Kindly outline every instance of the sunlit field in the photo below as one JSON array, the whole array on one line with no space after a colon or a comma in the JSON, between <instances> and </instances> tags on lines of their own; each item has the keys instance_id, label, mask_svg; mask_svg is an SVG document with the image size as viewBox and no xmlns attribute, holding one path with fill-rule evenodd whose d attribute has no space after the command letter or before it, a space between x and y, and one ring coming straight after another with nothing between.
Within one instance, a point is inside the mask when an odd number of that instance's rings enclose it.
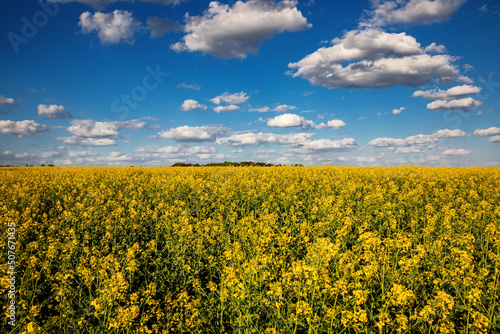
<instances>
[{"instance_id":1,"label":"sunlit field","mask_svg":"<svg viewBox=\"0 0 500 334\"><path fill-rule=\"evenodd\" d=\"M496 168L352 167L286 167L82 168L41 167L35 168L0 168L0 215L3 229L1 247L3 332L28 333L498 333L500 329L500 170ZM15 323L9 326L10 286L15 275ZM8 262L9 240L15 241L15 265Z\"/></svg>"}]
</instances>

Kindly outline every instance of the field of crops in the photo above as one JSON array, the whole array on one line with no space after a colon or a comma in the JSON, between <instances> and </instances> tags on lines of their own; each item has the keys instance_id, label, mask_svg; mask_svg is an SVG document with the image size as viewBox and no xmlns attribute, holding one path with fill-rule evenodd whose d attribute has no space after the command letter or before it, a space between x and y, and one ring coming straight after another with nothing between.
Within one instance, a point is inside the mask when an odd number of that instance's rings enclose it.
<instances>
[{"instance_id":1,"label":"field of crops","mask_svg":"<svg viewBox=\"0 0 500 334\"><path fill-rule=\"evenodd\" d=\"M353 167L285 167L117 168L0 168L0 215L2 226L2 283L1 290L3 313L1 333L342 333L500 333L500 170L495 168ZM15 241L15 275L8 263L9 237ZM9 323L11 300L15 300L15 322ZM11 276L15 276L15 295L9 294L12 285Z\"/></svg>"}]
</instances>

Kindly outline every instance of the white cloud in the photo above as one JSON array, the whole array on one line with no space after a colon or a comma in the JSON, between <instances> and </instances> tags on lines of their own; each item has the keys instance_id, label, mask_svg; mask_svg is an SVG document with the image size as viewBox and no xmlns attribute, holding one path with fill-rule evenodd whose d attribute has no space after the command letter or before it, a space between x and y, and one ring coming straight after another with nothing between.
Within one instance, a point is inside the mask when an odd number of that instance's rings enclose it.
<instances>
[{"instance_id":1,"label":"white cloud","mask_svg":"<svg viewBox=\"0 0 500 334\"><path fill-rule=\"evenodd\" d=\"M76 136L73 136L69 137L58 137L54 139L61 141L65 144L69 145L88 146L116 146L117 144L115 140L110 138L88 138Z\"/></svg>"},{"instance_id":2,"label":"white cloud","mask_svg":"<svg viewBox=\"0 0 500 334\"><path fill-rule=\"evenodd\" d=\"M499 143L500 141L500 135L495 135L497 136L493 136L489 138L489 142L494 143Z\"/></svg>"},{"instance_id":3,"label":"white cloud","mask_svg":"<svg viewBox=\"0 0 500 334\"><path fill-rule=\"evenodd\" d=\"M401 107L398 109L394 109L392 110L392 114L396 115L399 114L404 110L405 110L405 107Z\"/></svg>"},{"instance_id":4,"label":"white cloud","mask_svg":"<svg viewBox=\"0 0 500 334\"><path fill-rule=\"evenodd\" d=\"M240 107L236 105L232 104L233 105L223 106L218 106L213 108L216 113L226 112L238 110L240 109Z\"/></svg>"},{"instance_id":5,"label":"white cloud","mask_svg":"<svg viewBox=\"0 0 500 334\"><path fill-rule=\"evenodd\" d=\"M38 134L48 130L48 126L40 124L32 120L15 121L7 120L0 120L0 132L10 134L21 138L27 135L32 134Z\"/></svg>"},{"instance_id":6,"label":"white cloud","mask_svg":"<svg viewBox=\"0 0 500 334\"><path fill-rule=\"evenodd\" d=\"M336 159L335 160L346 162L344 161L355 161L359 163L365 163L374 162L378 159L375 157L366 157L362 156L358 157L352 156L353 157L339 156L334 158Z\"/></svg>"},{"instance_id":7,"label":"white cloud","mask_svg":"<svg viewBox=\"0 0 500 334\"><path fill-rule=\"evenodd\" d=\"M465 64L461 67L463 67L465 73L467 73L467 72L475 70L474 66L473 66L469 64Z\"/></svg>"},{"instance_id":8,"label":"white cloud","mask_svg":"<svg viewBox=\"0 0 500 334\"><path fill-rule=\"evenodd\" d=\"M362 22L361 26L382 26L398 24L428 24L436 22L441 22L446 20L464 4L467 0L399 0L395 1L389 0L377 0L373 2L375 7L371 13L371 18Z\"/></svg>"},{"instance_id":9,"label":"white cloud","mask_svg":"<svg viewBox=\"0 0 500 334\"><path fill-rule=\"evenodd\" d=\"M477 136L489 136L500 135L500 127L489 127L491 128L483 129L476 129L473 134Z\"/></svg>"},{"instance_id":10,"label":"white cloud","mask_svg":"<svg viewBox=\"0 0 500 334\"><path fill-rule=\"evenodd\" d=\"M472 153L472 151L471 150L459 149L447 149L441 154L446 155L464 156L471 155Z\"/></svg>"},{"instance_id":11,"label":"white cloud","mask_svg":"<svg viewBox=\"0 0 500 334\"><path fill-rule=\"evenodd\" d=\"M38 112L37 113L38 116L44 117L48 119L62 119L67 117L71 117L71 113L67 111L64 106L60 105L49 105L39 104L37 107Z\"/></svg>"},{"instance_id":12,"label":"white cloud","mask_svg":"<svg viewBox=\"0 0 500 334\"><path fill-rule=\"evenodd\" d=\"M443 45L438 45L434 42L432 43L424 49L425 52L440 53L446 53L447 51L445 46Z\"/></svg>"},{"instance_id":13,"label":"white cloud","mask_svg":"<svg viewBox=\"0 0 500 334\"><path fill-rule=\"evenodd\" d=\"M299 133L285 134L263 133L253 133L249 132L249 133L238 134L234 134L230 136L217 139L216 144L220 145L237 146L261 145L266 144L292 145L297 145L305 141L315 135L311 133Z\"/></svg>"},{"instance_id":14,"label":"white cloud","mask_svg":"<svg viewBox=\"0 0 500 334\"><path fill-rule=\"evenodd\" d=\"M53 158L61 156L62 154L61 152L51 151L44 151L46 152L36 153L20 153L14 154L14 157L18 159L29 159L31 160L36 159L43 162L47 161L49 159L53 159Z\"/></svg>"},{"instance_id":15,"label":"white cloud","mask_svg":"<svg viewBox=\"0 0 500 334\"><path fill-rule=\"evenodd\" d=\"M66 130L77 136L82 137L90 137L88 138L97 137L102 137L117 136L120 130L125 128L134 130L146 128L146 123L137 119L125 121L101 122L96 121L91 119L85 119L81 120L79 119L77 120L73 120L70 122L71 126Z\"/></svg>"},{"instance_id":16,"label":"white cloud","mask_svg":"<svg viewBox=\"0 0 500 334\"><path fill-rule=\"evenodd\" d=\"M452 138L465 137L466 133L459 129L449 130L451 129L443 129L438 131L433 134L427 135L420 134L400 139L390 138L378 138L371 140L368 144L372 146L379 147L412 147L428 146L436 143L441 138Z\"/></svg>"},{"instance_id":17,"label":"white cloud","mask_svg":"<svg viewBox=\"0 0 500 334\"><path fill-rule=\"evenodd\" d=\"M247 111L252 112L269 112L270 110L271 109L267 106L263 106L265 107L255 108L251 108Z\"/></svg>"},{"instance_id":18,"label":"white cloud","mask_svg":"<svg viewBox=\"0 0 500 334\"><path fill-rule=\"evenodd\" d=\"M89 12L85 12L80 15L79 25L82 29L82 33L89 33L95 30L102 44L117 44L123 41L128 43L131 45L135 43L134 34L141 29L141 23L133 17L130 11L116 10L114 12L108 13L97 12L93 14Z\"/></svg>"},{"instance_id":19,"label":"white cloud","mask_svg":"<svg viewBox=\"0 0 500 334\"><path fill-rule=\"evenodd\" d=\"M185 111L191 111L197 109L202 109L206 110L207 108L207 106L203 104L198 103L198 101L192 99L188 99L184 101L181 107L182 110Z\"/></svg>"},{"instance_id":20,"label":"white cloud","mask_svg":"<svg viewBox=\"0 0 500 334\"><path fill-rule=\"evenodd\" d=\"M404 139L384 138L377 138L371 141L367 144L377 147L391 147L406 146L428 144L432 144L437 142L437 138L427 135L417 135L415 136L411 136Z\"/></svg>"},{"instance_id":21,"label":"white cloud","mask_svg":"<svg viewBox=\"0 0 500 334\"><path fill-rule=\"evenodd\" d=\"M400 154L419 153L423 152L422 148L419 146L408 146L404 147L398 146L400 147L389 147L389 150L393 153Z\"/></svg>"},{"instance_id":22,"label":"white cloud","mask_svg":"<svg viewBox=\"0 0 500 334\"><path fill-rule=\"evenodd\" d=\"M219 136L224 135L228 132L227 128L223 126L209 126L191 127L186 125L171 129L167 131L163 131L158 133L159 136L166 139L170 139L174 140L178 142L199 142L208 141L212 142L216 140Z\"/></svg>"},{"instance_id":23,"label":"white cloud","mask_svg":"<svg viewBox=\"0 0 500 334\"><path fill-rule=\"evenodd\" d=\"M384 88L398 85L409 86L419 86L430 82L435 78L442 82L452 81L459 73L458 69L451 64L455 59L447 55L436 55L432 56L425 53L420 44L411 36L401 33L388 33L375 29L357 30L347 32L342 39L337 38L333 40L336 45L321 48L296 63L290 63L288 67L295 70L294 77L302 77L308 80L313 84L329 88Z\"/></svg>"},{"instance_id":24,"label":"white cloud","mask_svg":"<svg viewBox=\"0 0 500 334\"><path fill-rule=\"evenodd\" d=\"M212 160L219 160L225 158L225 155L218 153L216 148L207 146L188 146L183 144L179 146L167 146L163 147L155 146L146 146L135 149L136 152L146 152L147 154L141 157L144 159L168 159L176 161L194 161L211 159Z\"/></svg>"},{"instance_id":25,"label":"white cloud","mask_svg":"<svg viewBox=\"0 0 500 334\"><path fill-rule=\"evenodd\" d=\"M473 108L481 105L484 103L481 101L477 101L470 97L466 98L458 99L448 101L446 100L438 100L427 104L427 108L431 110L441 111L450 110L461 110L465 112L469 111Z\"/></svg>"},{"instance_id":26,"label":"white cloud","mask_svg":"<svg viewBox=\"0 0 500 334\"><path fill-rule=\"evenodd\" d=\"M318 129L322 129L327 127L328 126L324 123L322 123L315 125L315 128Z\"/></svg>"},{"instance_id":27,"label":"white cloud","mask_svg":"<svg viewBox=\"0 0 500 334\"><path fill-rule=\"evenodd\" d=\"M214 147L204 146L189 146L183 145L181 146L167 146L163 147L155 146L150 146L140 147L135 150L137 152L145 152L147 153L146 157L149 158L172 159L180 159L185 161L190 160L195 161L199 159L205 160L210 159L216 159L214 160L222 159L225 157L223 154L219 154Z\"/></svg>"},{"instance_id":28,"label":"white cloud","mask_svg":"<svg viewBox=\"0 0 500 334\"><path fill-rule=\"evenodd\" d=\"M15 103L14 99L10 98L7 98L2 95L0 95L0 106L13 106Z\"/></svg>"},{"instance_id":29,"label":"white cloud","mask_svg":"<svg viewBox=\"0 0 500 334\"><path fill-rule=\"evenodd\" d=\"M192 146L187 149L187 153L192 154L210 154L217 153L217 151L214 147L204 146Z\"/></svg>"},{"instance_id":30,"label":"white cloud","mask_svg":"<svg viewBox=\"0 0 500 334\"><path fill-rule=\"evenodd\" d=\"M189 89L190 89L198 91L202 89L201 88L199 85L195 84L188 84L185 82L183 82L176 87L184 88Z\"/></svg>"},{"instance_id":31,"label":"white cloud","mask_svg":"<svg viewBox=\"0 0 500 334\"><path fill-rule=\"evenodd\" d=\"M72 157L84 157L95 156L99 154L95 151L68 151L69 156Z\"/></svg>"},{"instance_id":32,"label":"white cloud","mask_svg":"<svg viewBox=\"0 0 500 334\"><path fill-rule=\"evenodd\" d=\"M464 137L467 135L465 131L458 129L451 130L449 129L442 129L432 134L437 138L455 138Z\"/></svg>"},{"instance_id":33,"label":"white cloud","mask_svg":"<svg viewBox=\"0 0 500 334\"><path fill-rule=\"evenodd\" d=\"M460 75L461 76L458 76L456 80L460 82L462 82L468 84L472 84L474 81L470 78L469 77Z\"/></svg>"},{"instance_id":34,"label":"white cloud","mask_svg":"<svg viewBox=\"0 0 500 334\"><path fill-rule=\"evenodd\" d=\"M340 129L342 127L346 126L346 123L343 121L338 119L334 119L327 122L327 126L335 129L336 130Z\"/></svg>"},{"instance_id":35,"label":"white cloud","mask_svg":"<svg viewBox=\"0 0 500 334\"><path fill-rule=\"evenodd\" d=\"M224 94L215 97L210 100L213 103L218 105L222 102L225 102L231 104L238 104L243 103L247 101L249 97L245 92L230 94L226 92L222 93Z\"/></svg>"},{"instance_id":36,"label":"white cloud","mask_svg":"<svg viewBox=\"0 0 500 334\"><path fill-rule=\"evenodd\" d=\"M282 112L283 112L296 109L296 107L294 106L283 104L281 105L279 105L274 108L273 111Z\"/></svg>"},{"instance_id":37,"label":"white cloud","mask_svg":"<svg viewBox=\"0 0 500 334\"><path fill-rule=\"evenodd\" d=\"M467 85L455 86L447 90L436 89L423 91L421 90L415 91L412 95L412 97L422 97L426 99L446 100L460 98L468 95L472 95L480 93L481 88L476 86L465 84Z\"/></svg>"},{"instance_id":38,"label":"white cloud","mask_svg":"<svg viewBox=\"0 0 500 334\"><path fill-rule=\"evenodd\" d=\"M147 19L148 29L152 31L150 32L151 37L160 37L167 33L171 31L180 30L181 26L179 22L170 20L168 18L162 19L158 17L150 17Z\"/></svg>"},{"instance_id":39,"label":"white cloud","mask_svg":"<svg viewBox=\"0 0 500 334\"><path fill-rule=\"evenodd\" d=\"M121 163L126 162L130 162L139 163L145 161L146 161L146 157L139 156L132 154L127 154L120 152L115 152L110 152L109 156L96 158L96 160L101 162L114 164L118 165Z\"/></svg>"},{"instance_id":40,"label":"white cloud","mask_svg":"<svg viewBox=\"0 0 500 334\"><path fill-rule=\"evenodd\" d=\"M137 152L143 152L159 154L175 154L179 152L180 150L178 146L166 146L162 147L156 146L142 146L144 147L139 147L134 150Z\"/></svg>"},{"instance_id":41,"label":"white cloud","mask_svg":"<svg viewBox=\"0 0 500 334\"><path fill-rule=\"evenodd\" d=\"M280 2L257 0L250 0L246 2L237 1L232 7L215 1L210 2L209 7L202 16L191 17L186 14L184 30L186 34L181 41L170 47L176 51L187 51L194 52L199 51L205 54L210 54L218 58L226 59L235 58L245 58L250 53L254 54L258 53L260 43L278 33L299 31L311 27L307 20L297 8L297 0L284 0Z\"/></svg>"},{"instance_id":42,"label":"white cloud","mask_svg":"<svg viewBox=\"0 0 500 334\"><path fill-rule=\"evenodd\" d=\"M268 120L267 125L273 127L292 127L304 129L308 129L314 126L314 121L307 120L303 117L295 114L287 113L275 117L275 118Z\"/></svg>"},{"instance_id":43,"label":"white cloud","mask_svg":"<svg viewBox=\"0 0 500 334\"><path fill-rule=\"evenodd\" d=\"M333 141L328 139L322 139L310 141L306 141L300 145L300 148L309 151L340 151L351 150L355 148L357 144L353 138L345 138L341 140L337 140Z\"/></svg>"},{"instance_id":44,"label":"white cloud","mask_svg":"<svg viewBox=\"0 0 500 334\"><path fill-rule=\"evenodd\" d=\"M49 2L63 3L63 4L67 3L76 2L90 6L96 9L102 9L111 4L118 2L128 2L132 3L137 0L46 0ZM166 5L171 4L179 4L181 0L139 0L139 1L147 3L162 4Z\"/></svg>"}]
</instances>

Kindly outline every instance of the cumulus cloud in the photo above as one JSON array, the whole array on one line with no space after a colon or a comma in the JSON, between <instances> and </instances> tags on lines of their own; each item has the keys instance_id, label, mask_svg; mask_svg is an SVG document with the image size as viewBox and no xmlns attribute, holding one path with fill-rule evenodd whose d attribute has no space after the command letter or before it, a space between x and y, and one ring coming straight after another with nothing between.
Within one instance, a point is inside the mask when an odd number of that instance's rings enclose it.
<instances>
[{"instance_id":1,"label":"cumulus cloud","mask_svg":"<svg viewBox=\"0 0 500 334\"><path fill-rule=\"evenodd\" d=\"M48 2L65 3L77 2L83 4L90 6L96 9L105 9L108 5L113 4L117 2L133 2L137 0L47 0ZM146 3L152 3L168 5L169 4L178 4L182 0L138 0Z\"/></svg>"},{"instance_id":2,"label":"cumulus cloud","mask_svg":"<svg viewBox=\"0 0 500 334\"><path fill-rule=\"evenodd\" d=\"M472 154L472 152L471 150L459 149L447 149L441 154L446 155L464 156L467 156Z\"/></svg>"},{"instance_id":3,"label":"cumulus cloud","mask_svg":"<svg viewBox=\"0 0 500 334\"><path fill-rule=\"evenodd\" d=\"M3 95L0 95L0 114L8 114L11 108L15 106L15 102L13 98L4 97Z\"/></svg>"},{"instance_id":4,"label":"cumulus cloud","mask_svg":"<svg viewBox=\"0 0 500 334\"><path fill-rule=\"evenodd\" d=\"M431 110L441 111L450 110L461 110L468 113L472 108L477 107L484 103L481 101L477 101L470 97L467 98L457 99L448 101L446 100L438 100L427 104L427 108Z\"/></svg>"},{"instance_id":5,"label":"cumulus cloud","mask_svg":"<svg viewBox=\"0 0 500 334\"><path fill-rule=\"evenodd\" d=\"M401 154L418 153L422 153L423 151L421 147L419 146L408 146L404 147L389 147L389 149L392 153Z\"/></svg>"},{"instance_id":6,"label":"cumulus cloud","mask_svg":"<svg viewBox=\"0 0 500 334\"><path fill-rule=\"evenodd\" d=\"M73 136L69 137L58 137L54 139L61 141L65 144L69 145L88 146L115 146L117 145L116 140L109 138L88 138L76 136Z\"/></svg>"},{"instance_id":7,"label":"cumulus cloud","mask_svg":"<svg viewBox=\"0 0 500 334\"><path fill-rule=\"evenodd\" d=\"M470 78L466 76L465 76L462 75L458 76L456 80L459 82L462 82L466 84L472 84L474 81Z\"/></svg>"},{"instance_id":8,"label":"cumulus cloud","mask_svg":"<svg viewBox=\"0 0 500 334\"><path fill-rule=\"evenodd\" d=\"M446 53L447 51L444 45L438 45L434 42L432 43L424 49L425 52L438 53Z\"/></svg>"},{"instance_id":9,"label":"cumulus cloud","mask_svg":"<svg viewBox=\"0 0 500 334\"><path fill-rule=\"evenodd\" d=\"M240 107L236 105L232 104L231 105L225 106L218 106L213 108L216 113L226 112L238 110L240 109Z\"/></svg>"},{"instance_id":10,"label":"cumulus cloud","mask_svg":"<svg viewBox=\"0 0 500 334\"><path fill-rule=\"evenodd\" d=\"M216 148L208 146L188 146L184 144L178 146L166 146L162 147L158 146L147 146L139 147L134 150L137 152L146 152L145 158L150 159L168 159L173 160L194 161L211 159L216 160L222 159L226 156L218 153Z\"/></svg>"},{"instance_id":11,"label":"cumulus cloud","mask_svg":"<svg viewBox=\"0 0 500 334\"><path fill-rule=\"evenodd\" d=\"M158 133L159 136L166 139L171 139L177 142L202 142L206 141L213 142L220 136L224 135L228 132L228 128L221 126L209 126L191 127L186 125L171 129L167 131L163 131Z\"/></svg>"},{"instance_id":12,"label":"cumulus cloud","mask_svg":"<svg viewBox=\"0 0 500 334\"><path fill-rule=\"evenodd\" d=\"M218 105L222 102L225 102L231 104L238 104L246 102L249 98L245 92L230 94L226 92L222 93L224 94L215 97L210 100L213 103Z\"/></svg>"},{"instance_id":13,"label":"cumulus cloud","mask_svg":"<svg viewBox=\"0 0 500 334\"><path fill-rule=\"evenodd\" d=\"M489 127L491 128L483 129L476 129L473 134L477 136L489 136L500 135L500 128L498 127Z\"/></svg>"},{"instance_id":14,"label":"cumulus cloud","mask_svg":"<svg viewBox=\"0 0 500 334\"><path fill-rule=\"evenodd\" d=\"M475 70L474 66L473 66L469 64L465 64L461 67L463 67L465 73L467 73L467 72Z\"/></svg>"},{"instance_id":15,"label":"cumulus cloud","mask_svg":"<svg viewBox=\"0 0 500 334\"><path fill-rule=\"evenodd\" d=\"M199 85L195 84L188 84L185 82L182 83L177 86L178 87L183 88L190 89L198 91L202 89L201 88Z\"/></svg>"},{"instance_id":16,"label":"cumulus cloud","mask_svg":"<svg viewBox=\"0 0 500 334\"><path fill-rule=\"evenodd\" d=\"M249 53L254 54L258 53L260 43L270 38L275 34L297 31L312 27L307 20L297 8L297 0L284 0L278 3L270 0L250 0L246 2L238 1L232 6L213 1L209 3L209 7L202 16L192 16L186 15L184 31L186 34L181 41L170 47L178 52L185 51L194 52L199 51L205 54L210 54L220 59L241 58L246 58Z\"/></svg>"},{"instance_id":17,"label":"cumulus cloud","mask_svg":"<svg viewBox=\"0 0 500 334\"><path fill-rule=\"evenodd\" d=\"M134 150L137 152L144 152L158 154L174 154L179 152L180 148L177 146L166 146L162 147L158 146L142 146L144 147L139 147Z\"/></svg>"},{"instance_id":18,"label":"cumulus cloud","mask_svg":"<svg viewBox=\"0 0 500 334\"><path fill-rule=\"evenodd\" d=\"M294 106L283 104L276 106L273 110L273 111L282 112L288 111L296 109L296 107Z\"/></svg>"},{"instance_id":19,"label":"cumulus cloud","mask_svg":"<svg viewBox=\"0 0 500 334\"><path fill-rule=\"evenodd\" d=\"M49 105L39 104L37 107L38 112L37 113L38 116L44 117L48 119L62 119L68 117L72 117L69 111L67 111L65 107L61 105Z\"/></svg>"},{"instance_id":20,"label":"cumulus cloud","mask_svg":"<svg viewBox=\"0 0 500 334\"><path fill-rule=\"evenodd\" d=\"M441 129L433 134L434 137L439 138L453 138L464 137L467 135L465 131L458 129L451 130L449 129Z\"/></svg>"},{"instance_id":21,"label":"cumulus cloud","mask_svg":"<svg viewBox=\"0 0 500 334\"><path fill-rule=\"evenodd\" d=\"M14 99L10 98L7 98L2 95L0 95L0 106L14 106L15 102Z\"/></svg>"},{"instance_id":22,"label":"cumulus cloud","mask_svg":"<svg viewBox=\"0 0 500 334\"><path fill-rule=\"evenodd\" d=\"M396 115L401 113L405 108L406 107L401 107L398 109L394 109L392 110L392 114Z\"/></svg>"},{"instance_id":23,"label":"cumulus cloud","mask_svg":"<svg viewBox=\"0 0 500 334\"><path fill-rule=\"evenodd\" d=\"M248 133L238 134L234 134L228 137L218 138L216 144L220 145L237 146L264 145L262 144L296 145L303 142L312 137L315 134L309 133L299 133L285 134L263 133L254 133L250 132Z\"/></svg>"},{"instance_id":24,"label":"cumulus cloud","mask_svg":"<svg viewBox=\"0 0 500 334\"><path fill-rule=\"evenodd\" d=\"M123 42L133 45L135 41L134 37L135 33L141 29L141 23L133 17L130 11L116 10L109 13L97 12L93 14L89 12L85 12L80 15L79 25L82 29L82 32L87 34L95 30L102 44L116 44Z\"/></svg>"},{"instance_id":25,"label":"cumulus cloud","mask_svg":"<svg viewBox=\"0 0 500 334\"><path fill-rule=\"evenodd\" d=\"M497 136L493 136L489 138L489 142L494 143L499 143L500 141L500 135L495 135Z\"/></svg>"},{"instance_id":26,"label":"cumulus cloud","mask_svg":"<svg viewBox=\"0 0 500 334\"><path fill-rule=\"evenodd\" d=\"M69 151L68 154L71 157L84 157L95 156L99 154L95 151Z\"/></svg>"},{"instance_id":27,"label":"cumulus cloud","mask_svg":"<svg viewBox=\"0 0 500 334\"><path fill-rule=\"evenodd\" d=\"M21 138L31 134L39 134L43 132L48 130L48 127L45 125L37 123L32 120L15 121L7 120L0 120L0 132L13 135Z\"/></svg>"},{"instance_id":28,"label":"cumulus cloud","mask_svg":"<svg viewBox=\"0 0 500 334\"><path fill-rule=\"evenodd\" d=\"M436 89L423 91L421 90L415 91L412 95L412 97L422 97L425 99L442 100L446 100L459 98L464 97L468 95L474 95L480 93L481 88L476 86L465 84L467 85L455 86L447 90Z\"/></svg>"},{"instance_id":29,"label":"cumulus cloud","mask_svg":"<svg viewBox=\"0 0 500 334\"><path fill-rule=\"evenodd\" d=\"M171 20L167 18L163 19L158 17L150 17L147 19L148 29L152 31L150 32L151 37L160 37L171 31L181 30L181 26L179 22Z\"/></svg>"},{"instance_id":30,"label":"cumulus cloud","mask_svg":"<svg viewBox=\"0 0 500 334\"><path fill-rule=\"evenodd\" d=\"M384 26L398 24L428 24L436 22L441 22L446 20L464 4L467 0L399 0L395 1L389 0L373 0L375 8L369 13L371 17L361 23L362 26Z\"/></svg>"},{"instance_id":31,"label":"cumulus cloud","mask_svg":"<svg viewBox=\"0 0 500 334\"><path fill-rule=\"evenodd\" d=\"M137 152L144 152L148 153L144 156L148 159L170 159L187 161L188 160L193 160L195 161L200 159L204 160L209 159L215 160L222 159L225 157L223 154L219 154L216 148L207 146L188 146L184 144L179 146L167 146L163 147L155 146L149 146L139 147L134 150Z\"/></svg>"},{"instance_id":32,"label":"cumulus cloud","mask_svg":"<svg viewBox=\"0 0 500 334\"><path fill-rule=\"evenodd\" d=\"M345 139L332 141L328 139L323 139L308 141L301 143L300 148L308 151L342 151L351 150L355 148L357 144L353 138L343 138Z\"/></svg>"},{"instance_id":33,"label":"cumulus cloud","mask_svg":"<svg viewBox=\"0 0 500 334\"><path fill-rule=\"evenodd\" d=\"M131 162L138 163L146 161L146 157L139 156L132 154L127 154L120 152L114 151L116 152L111 152L108 156L104 157L100 157L95 160L101 162L108 164L108 163L116 165L120 165L122 163L127 162Z\"/></svg>"},{"instance_id":34,"label":"cumulus cloud","mask_svg":"<svg viewBox=\"0 0 500 334\"><path fill-rule=\"evenodd\" d=\"M101 122L96 121L91 119L79 119L77 120L73 120L70 122L71 126L67 128L67 132L68 131L75 135L79 137L94 138L99 137L103 137L118 136L121 129L131 129L135 130L142 129L146 127L146 122L136 119L125 121Z\"/></svg>"},{"instance_id":35,"label":"cumulus cloud","mask_svg":"<svg viewBox=\"0 0 500 334\"><path fill-rule=\"evenodd\" d=\"M459 71L452 63L455 59L447 55L432 55L426 54L414 37L401 33L389 33L376 29L348 31L341 39L337 38L333 40L334 45L330 47L323 47L299 61L288 65L292 70L296 69L295 73L289 72L295 77L302 77L308 80L314 85L322 86L328 88L383 88L399 85L416 87L428 83L435 78L442 82L451 81L458 76Z\"/></svg>"},{"instance_id":36,"label":"cumulus cloud","mask_svg":"<svg viewBox=\"0 0 500 334\"><path fill-rule=\"evenodd\" d=\"M308 129L314 126L314 122L310 120L307 120L303 117L295 114L287 113L275 117L275 118L268 120L267 125L273 127L291 127L303 129Z\"/></svg>"},{"instance_id":37,"label":"cumulus cloud","mask_svg":"<svg viewBox=\"0 0 500 334\"><path fill-rule=\"evenodd\" d=\"M206 110L207 108L207 106L203 104L198 103L198 101L192 99L188 99L184 101L181 107L182 110L185 111L191 111L197 109L201 109Z\"/></svg>"},{"instance_id":38,"label":"cumulus cloud","mask_svg":"<svg viewBox=\"0 0 500 334\"><path fill-rule=\"evenodd\" d=\"M252 112L269 112L270 110L271 109L267 106L263 106L265 107L255 108L251 108L247 111Z\"/></svg>"},{"instance_id":39,"label":"cumulus cloud","mask_svg":"<svg viewBox=\"0 0 500 334\"><path fill-rule=\"evenodd\" d=\"M40 161L46 161L62 155L60 152L52 151L44 151L46 152L36 153L18 153L14 154L14 157L18 159L30 159L30 161L34 159L36 159Z\"/></svg>"},{"instance_id":40,"label":"cumulus cloud","mask_svg":"<svg viewBox=\"0 0 500 334\"><path fill-rule=\"evenodd\" d=\"M335 129L336 130L340 129L342 127L346 126L346 123L343 121L338 119L334 119L327 122L327 126Z\"/></svg>"},{"instance_id":41,"label":"cumulus cloud","mask_svg":"<svg viewBox=\"0 0 500 334\"><path fill-rule=\"evenodd\" d=\"M451 129L443 129L438 131L433 134L427 135L420 134L403 138L378 138L371 140L368 144L372 146L379 147L415 147L428 146L437 143L440 138L452 138L465 137L466 133L459 129L449 130ZM396 153L403 153L403 150L401 150ZM411 149L415 151L415 148Z\"/></svg>"}]
</instances>

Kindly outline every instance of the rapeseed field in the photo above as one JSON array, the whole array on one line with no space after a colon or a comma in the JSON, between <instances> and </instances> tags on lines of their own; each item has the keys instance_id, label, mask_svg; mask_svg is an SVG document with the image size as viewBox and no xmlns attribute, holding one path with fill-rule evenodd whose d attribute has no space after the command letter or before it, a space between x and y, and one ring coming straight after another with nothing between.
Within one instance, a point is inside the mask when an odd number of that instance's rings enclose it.
<instances>
[{"instance_id":1,"label":"rapeseed field","mask_svg":"<svg viewBox=\"0 0 500 334\"><path fill-rule=\"evenodd\" d=\"M3 228L1 245L2 259L2 333L413 333L500 333L500 170L496 168L354 167L285 167L202 167L198 168L90 167L0 168L0 214ZM8 278L15 276L15 322L9 325L10 303ZM7 259L9 235L15 242L15 275Z\"/></svg>"}]
</instances>

